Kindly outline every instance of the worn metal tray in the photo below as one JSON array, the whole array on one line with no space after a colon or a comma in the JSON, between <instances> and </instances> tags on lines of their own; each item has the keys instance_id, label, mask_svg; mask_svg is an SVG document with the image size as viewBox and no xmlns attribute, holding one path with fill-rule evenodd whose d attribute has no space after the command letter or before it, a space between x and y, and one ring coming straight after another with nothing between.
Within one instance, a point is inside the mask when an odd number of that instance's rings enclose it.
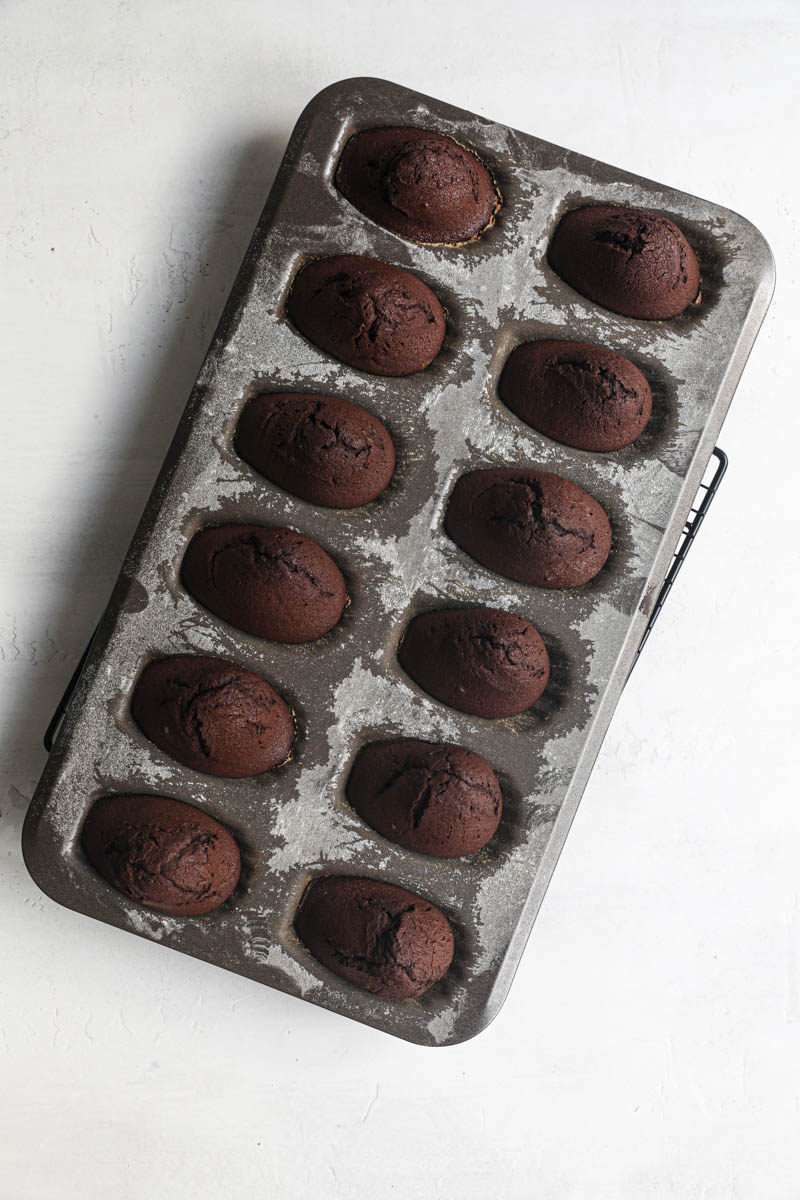
<instances>
[{"instance_id":1,"label":"worn metal tray","mask_svg":"<svg viewBox=\"0 0 800 1200\"><path fill-rule=\"evenodd\" d=\"M465 1040L486 1026L503 1002L738 381L773 290L771 251L755 227L733 213L380 80L355 78L329 87L312 100L295 127L270 197L126 560L28 813L22 837L25 860L39 887L62 904L418 1043L445 1044ZM515 584L479 567L443 535L442 512L453 481L464 468L529 462L567 475L600 500L610 515L615 543L604 571L582 589L557 593ZM255 780L220 780L184 769L147 741L129 718L130 691L144 662L153 655L190 651L217 654L264 674L296 709L299 734L294 760ZM290 524L320 542L342 566L352 602L339 626L318 643L300 647L263 642L225 625L195 603L178 582L182 552L196 528L224 519ZM205 918L167 918L134 905L103 882L82 859L78 831L94 799L114 790L167 794L202 807L230 827L243 851L243 881L230 902ZM331 179L343 145L354 130L384 124L413 124L445 131L476 150L494 172L506 201L494 229L464 248L422 247L399 238L367 220L337 193ZM293 276L305 257L343 252L366 253L413 269L434 288L447 307L448 331L443 350L426 372L390 381L348 369L308 344L284 319L284 301ZM331 975L309 955L292 932L293 914L309 876L336 871L381 877L429 897L449 915L457 938L454 965L442 981L417 1001L382 1001ZM369 740L396 734L462 742L492 762L504 790L504 818L495 840L473 857L448 861L425 858L391 844L366 827L345 801L344 784L357 750ZM231 438L246 397L260 388L338 392L373 410L390 429L399 454L395 480L375 503L349 512L316 508L273 487L234 454ZM623 202L666 213L686 231L702 263L702 301L674 321L650 323L617 316L580 297L552 272L545 261L548 239L565 209L590 201ZM396 647L409 618L421 608L481 602L521 612L541 631L552 657L552 680L540 701L520 717L495 722L460 714L433 701L406 677L396 661ZM638 443L616 454L592 455L553 443L517 420L496 398L497 377L514 343L536 336L565 337L605 344L640 364L654 387L654 417Z\"/></svg>"}]
</instances>

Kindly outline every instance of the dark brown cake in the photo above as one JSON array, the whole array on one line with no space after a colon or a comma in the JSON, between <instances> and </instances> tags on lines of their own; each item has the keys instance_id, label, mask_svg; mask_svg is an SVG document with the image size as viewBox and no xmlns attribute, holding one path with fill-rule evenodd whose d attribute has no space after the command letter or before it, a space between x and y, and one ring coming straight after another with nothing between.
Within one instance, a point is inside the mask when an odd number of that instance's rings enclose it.
<instances>
[{"instance_id":1,"label":"dark brown cake","mask_svg":"<svg viewBox=\"0 0 800 1200\"><path fill-rule=\"evenodd\" d=\"M627 316L643 319L665 319L677 316L697 298L700 281L699 265L695 253L678 227L667 218L638 209L611 205L595 205L572 210L563 217L553 237L548 254L550 265L563 279L580 293L604 307Z\"/></svg>"},{"instance_id":2,"label":"dark brown cake","mask_svg":"<svg viewBox=\"0 0 800 1200\"><path fill-rule=\"evenodd\" d=\"M639 437L650 419L652 404L651 386L640 370L624 356L602 347L571 341L543 340L525 343L516 347L505 364L498 387L500 397L510 410L538 431L564 444L584 450L606 452L619 450Z\"/></svg>"},{"instance_id":3,"label":"dark brown cake","mask_svg":"<svg viewBox=\"0 0 800 1200\"><path fill-rule=\"evenodd\" d=\"M160 796L124 794L107 796L98 800L90 811L82 830L82 846L88 860L105 880L131 899L151 909L174 916L193 916L205 914L217 908L227 900L235 888L240 875L240 854L235 840L221 824L199 809L174 799Z\"/></svg>"},{"instance_id":4,"label":"dark brown cake","mask_svg":"<svg viewBox=\"0 0 800 1200\"><path fill-rule=\"evenodd\" d=\"M472 240L490 225L500 204L500 196L487 169L475 155L448 136L415 127L383 127L363 131L351 137L344 149L335 177L336 187L357 208L368 217L403 237L430 244L461 244Z\"/></svg>"},{"instance_id":5,"label":"dark brown cake","mask_svg":"<svg viewBox=\"0 0 800 1200\"><path fill-rule=\"evenodd\" d=\"M440 302L432 290L417 276L399 267L373 258L354 255L343 255L309 261L297 274L288 297L287 312L290 320L310 342L348 365L372 374L395 377L413 374L426 368L441 350L445 334L445 316Z\"/></svg>"},{"instance_id":6,"label":"dark brown cake","mask_svg":"<svg viewBox=\"0 0 800 1200\"><path fill-rule=\"evenodd\" d=\"M409 624L398 651L399 661L410 677L433 697L461 711L488 718L508 717L522 712L535 703L546 687L549 676L549 656L540 635L525 618L503 610L483 608L437 610L416 615Z\"/></svg>"},{"instance_id":7,"label":"dark brown cake","mask_svg":"<svg viewBox=\"0 0 800 1200\"><path fill-rule=\"evenodd\" d=\"M287 760L295 734L292 713L284 701L263 678L230 662L206 656L182 655L155 660L147 664L139 677L131 701L131 714L143 733L165 753L194 770L218 776L237 778L258 775Z\"/></svg>"},{"instance_id":8,"label":"dark brown cake","mask_svg":"<svg viewBox=\"0 0 800 1200\"><path fill-rule=\"evenodd\" d=\"M404 738L369 744L361 750L347 782L347 796L350 803L365 821L387 839L418 853L441 857L454 857L471 854L483 847L496 832L502 813L502 795L498 781L488 762L467 748L452 744L434 744L415 739Z\"/></svg>"},{"instance_id":9,"label":"dark brown cake","mask_svg":"<svg viewBox=\"0 0 800 1200\"><path fill-rule=\"evenodd\" d=\"M385 999L406 999L419 997L446 973L452 960L454 945L452 931L446 917L431 903L403 889L378 880L338 875L315 879L308 885L295 918L296 932L311 954L333 973Z\"/></svg>"},{"instance_id":10,"label":"dark brown cake","mask_svg":"<svg viewBox=\"0 0 800 1200\"><path fill-rule=\"evenodd\" d=\"M316 542L291 529L246 525L219 525L200 530L192 539L183 558L182 577L184 585L206 608L233 625L259 637L291 644L310 642L329 632L340 620L346 601L345 581L337 565Z\"/></svg>"},{"instance_id":11,"label":"dark brown cake","mask_svg":"<svg viewBox=\"0 0 800 1200\"><path fill-rule=\"evenodd\" d=\"M586 583L603 567L611 547L611 530L607 516L601 505L573 482L551 473L521 468L475 470L459 477L453 490L445 518L446 532L462 549L491 571L521 582L547 588L572 588Z\"/></svg>"},{"instance_id":12,"label":"dark brown cake","mask_svg":"<svg viewBox=\"0 0 800 1200\"><path fill-rule=\"evenodd\" d=\"M359 406L341 398L314 394L266 393L251 397L239 420L234 446L241 457L273 483L307 501L334 508L352 508L368 503L377 497L391 480L395 464L394 446L387 430L377 418Z\"/></svg>"}]
</instances>

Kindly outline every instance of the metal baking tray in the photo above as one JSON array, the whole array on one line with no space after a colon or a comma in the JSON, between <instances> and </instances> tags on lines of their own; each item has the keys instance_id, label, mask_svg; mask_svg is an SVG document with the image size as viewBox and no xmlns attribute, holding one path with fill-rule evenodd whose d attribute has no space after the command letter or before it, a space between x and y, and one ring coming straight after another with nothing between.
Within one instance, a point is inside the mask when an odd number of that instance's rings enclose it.
<instances>
[{"instance_id":1,"label":"metal baking tray","mask_svg":"<svg viewBox=\"0 0 800 1200\"><path fill-rule=\"evenodd\" d=\"M387 82L354 78L323 90L302 114L78 682L24 824L23 849L28 869L44 892L71 908L418 1043L438 1045L464 1041L486 1026L502 1005L612 714L635 656L772 292L773 260L761 233L736 214ZM465 468L532 463L571 477L605 506L615 532L612 552L601 574L581 589L556 593L503 580L469 559L442 532L443 509L454 480ZM222 780L187 770L151 745L131 721L128 698L142 665L152 656L193 651L227 657L264 675L296 709L299 737L292 761L255 780ZM184 592L178 578L183 552L193 533L207 523L229 520L290 524L325 546L344 570L351 602L339 626L318 643L298 647L260 641L218 621ZM236 835L243 855L242 883L230 902L204 918L170 918L140 908L106 885L83 860L78 840L82 823L95 798L114 791L164 793L202 807ZM373 224L340 196L331 182L342 148L353 131L391 123L439 129L474 149L493 171L505 200L496 225L464 248L420 247ZM364 253L410 268L432 286L448 309L444 349L425 372L403 379L379 379L343 366L306 342L285 320L284 304L293 276L305 258L345 252ZM293 914L309 878L330 871L380 877L428 897L450 917L456 939L454 964L443 980L417 1001L383 1001L335 977L313 959L292 932ZM461 742L492 762L504 791L504 816L496 838L474 857L444 861L418 856L379 837L348 807L343 788L361 745L390 735ZM387 424L399 454L394 480L376 502L349 512L317 508L273 487L238 458L231 444L246 397L263 389L334 392L366 406ZM702 300L670 322L643 322L609 313L571 290L546 264L547 243L564 210L590 201L632 204L672 216L685 231L701 259ZM539 702L521 716L496 722L459 713L428 698L400 669L395 650L410 617L422 609L448 605L488 604L521 612L541 631L552 658L551 682ZM498 373L516 342L543 335L601 343L630 357L649 377L654 395L653 419L636 445L599 456L553 443L515 418L496 397Z\"/></svg>"}]
</instances>

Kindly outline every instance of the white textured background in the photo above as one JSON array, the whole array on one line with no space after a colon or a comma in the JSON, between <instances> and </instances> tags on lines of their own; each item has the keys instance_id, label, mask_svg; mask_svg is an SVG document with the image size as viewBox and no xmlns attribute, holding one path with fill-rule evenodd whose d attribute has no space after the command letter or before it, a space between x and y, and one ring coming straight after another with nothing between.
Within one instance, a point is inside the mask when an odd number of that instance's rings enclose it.
<instances>
[{"instance_id":1,"label":"white textured background","mask_svg":"<svg viewBox=\"0 0 800 1200\"><path fill-rule=\"evenodd\" d=\"M0 790L0 1200L134 1200L166 1192L191 1200L239 1197L555 1200L796 1200L800 1195L800 809L796 777L798 718L797 316L800 305L797 78L800 67L800 7L794 0L528 3L202 0L5 0L0 6L0 340L3 405L0 633L2 776ZM357 74L380 75L740 211L763 230L777 258L778 291L720 440L732 464L713 510L618 710L505 1010L479 1039L446 1051L414 1048L54 906L27 878L18 847L23 813L45 759L40 735L105 602L273 177L292 124L309 97L331 81Z\"/></svg>"}]
</instances>

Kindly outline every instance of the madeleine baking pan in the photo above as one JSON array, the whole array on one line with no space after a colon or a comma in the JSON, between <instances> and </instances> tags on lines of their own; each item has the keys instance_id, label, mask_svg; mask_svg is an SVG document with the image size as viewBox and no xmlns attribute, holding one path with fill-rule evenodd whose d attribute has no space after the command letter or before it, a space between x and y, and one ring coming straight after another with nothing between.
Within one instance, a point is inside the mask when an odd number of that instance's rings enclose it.
<instances>
[{"instance_id":1,"label":"madeleine baking pan","mask_svg":"<svg viewBox=\"0 0 800 1200\"><path fill-rule=\"evenodd\" d=\"M273 188L82 672L26 819L22 842L27 866L41 888L64 905L420 1044L455 1044L485 1028L503 1003L607 726L636 654L774 285L771 253L757 229L733 213L378 79L354 79L334 85L314 97L295 127ZM533 464L569 477L604 504L615 539L606 567L583 588L557 592L515 584L479 567L443 534L443 509L455 478L467 468ZM244 781L214 778L185 769L148 742L129 717L130 690L146 660L181 651L219 655L263 674L295 708L299 734L293 759L270 773ZM222 623L185 593L178 578L183 551L196 529L224 520L290 525L318 541L343 568L351 601L340 624L325 638L303 647L264 642ZM103 882L84 860L79 846L80 825L95 799L111 791L162 794L195 804L223 822L239 841L244 862L241 884L229 903L202 919L166 917L137 906ZM497 221L479 240L459 248L419 246L374 225L338 194L332 180L342 148L353 131L380 125L417 125L453 135L489 164L505 199ZM417 376L386 380L345 367L312 346L289 325L283 311L293 276L305 259L344 252L370 255L414 270L447 306L447 336L440 356ZM504 815L496 838L469 859L427 859L387 842L363 823L343 796L350 765L365 742L392 735L459 742L490 760L504 789ZM331 974L311 957L292 931L295 909L310 877L337 872L381 878L429 898L449 916L457 942L452 968L438 984L416 1001L382 1001ZM233 451L233 432L245 401L257 390L327 392L345 396L378 415L393 435L399 458L393 482L374 503L352 510L321 509L289 495L256 474ZM701 301L668 323L618 317L576 294L546 264L547 242L565 210L589 202L625 203L675 219L697 251L702 271ZM518 420L497 400L497 377L514 345L537 336L600 343L629 357L646 373L654 392L653 418L638 442L615 454L590 454L552 442ZM544 637L552 662L551 680L540 701L519 717L489 721L457 712L432 700L403 673L395 654L410 617L425 608L472 604L507 608L528 617Z\"/></svg>"}]
</instances>

